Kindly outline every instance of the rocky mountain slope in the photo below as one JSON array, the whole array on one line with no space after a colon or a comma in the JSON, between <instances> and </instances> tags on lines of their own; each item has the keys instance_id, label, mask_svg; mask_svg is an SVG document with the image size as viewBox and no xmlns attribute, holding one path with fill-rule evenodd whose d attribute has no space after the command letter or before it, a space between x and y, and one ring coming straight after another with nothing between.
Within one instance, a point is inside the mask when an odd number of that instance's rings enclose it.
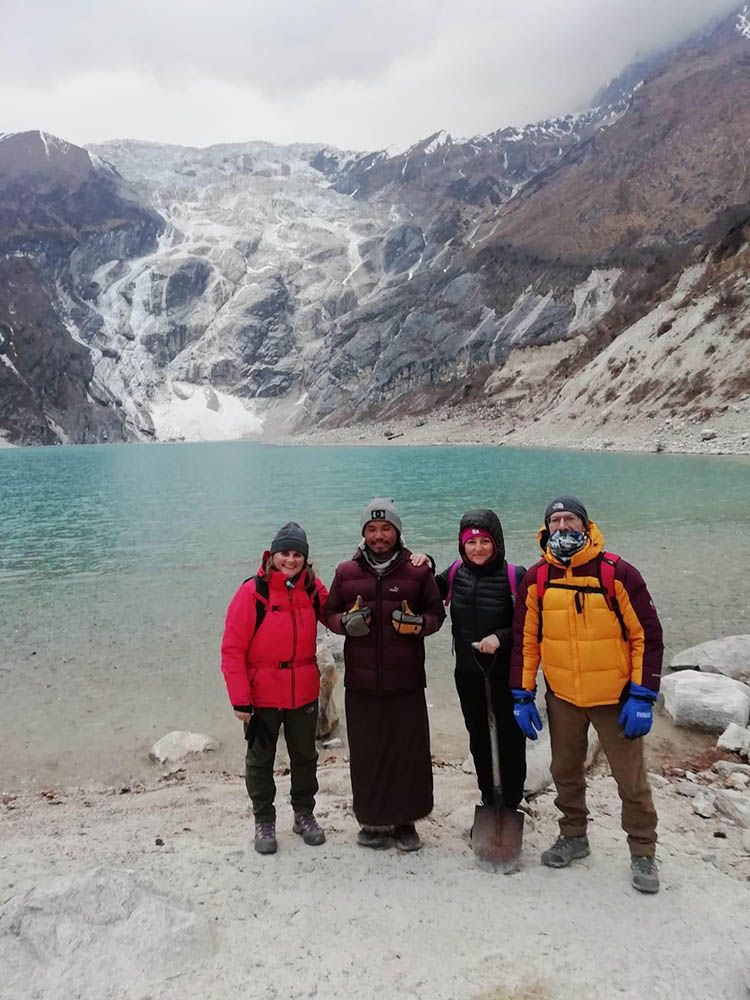
<instances>
[{"instance_id":1,"label":"rocky mountain slope","mask_svg":"<svg viewBox=\"0 0 750 1000\"><path fill-rule=\"evenodd\" d=\"M463 141L438 132L398 155L349 153L308 145L233 144L202 150L120 140L83 150L33 132L0 139L0 403L0 431L11 441L208 438L292 432L398 414L431 412L442 404L465 409L502 434L521 433L541 413L582 424L592 436L633 437L635 420L650 434L671 418L715 422L746 413L750 343L746 327L750 195L748 178L750 15L746 5L728 20L647 66L643 81L629 73L602 93L603 105L585 113ZM737 433L727 447L743 448Z\"/></svg>"}]
</instances>

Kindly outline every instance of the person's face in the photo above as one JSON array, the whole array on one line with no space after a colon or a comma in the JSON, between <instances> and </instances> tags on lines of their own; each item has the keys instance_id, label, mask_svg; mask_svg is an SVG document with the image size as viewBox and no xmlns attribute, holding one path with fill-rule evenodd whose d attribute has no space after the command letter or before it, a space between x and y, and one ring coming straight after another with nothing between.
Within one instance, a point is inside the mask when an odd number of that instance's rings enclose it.
<instances>
[{"instance_id":1,"label":"person's face","mask_svg":"<svg viewBox=\"0 0 750 1000\"><path fill-rule=\"evenodd\" d=\"M293 550L288 550L274 553L272 557L272 568L282 573L285 577L290 578L294 577L300 573L305 563L305 558L303 554Z\"/></svg>"},{"instance_id":2,"label":"person's face","mask_svg":"<svg viewBox=\"0 0 750 1000\"><path fill-rule=\"evenodd\" d=\"M370 521L365 525L364 532L364 539L367 546L375 553L381 555L388 553L395 547L397 539L397 530L393 525L386 521L379 520L375 521Z\"/></svg>"},{"instance_id":3,"label":"person's face","mask_svg":"<svg viewBox=\"0 0 750 1000\"><path fill-rule=\"evenodd\" d=\"M475 536L468 539L464 545L464 550L468 560L472 563L478 566L482 566L492 558L494 551L494 545L491 539L484 536Z\"/></svg>"},{"instance_id":4,"label":"person's face","mask_svg":"<svg viewBox=\"0 0 750 1000\"><path fill-rule=\"evenodd\" d=\"M549 519L549 531L551 535L558 531L573 530L584 533L586 529L583 521L579 516L571 512L565 511L559 511L552 514Z\"/></svg>"}]
</instances>

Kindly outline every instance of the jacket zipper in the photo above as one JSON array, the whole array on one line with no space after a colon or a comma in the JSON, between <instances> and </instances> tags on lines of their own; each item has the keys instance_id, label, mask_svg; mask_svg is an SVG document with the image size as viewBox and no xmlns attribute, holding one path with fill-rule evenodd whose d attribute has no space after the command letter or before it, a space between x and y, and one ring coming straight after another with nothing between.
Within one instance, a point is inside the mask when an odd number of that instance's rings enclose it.
<instances>
[{"instance_id":1,"label":"jacket zipper","mask_svg":"<svg viewBox=\"0 0 750 1000\"><path fill-rule=\"evenodd\" d=\"M376 602L378 627L376 631L376 663L377 667L376 682L376 689L378 693L382 693L382 674L381 651L381 630L384 626L382 620L382 575L377 575L376 580Z\"/></svg>"},{"instance_id":2,"label":"jacket zipper","mask_svg":"<svg viewBox=\"0 0 750 1000\"><path fill-rule=\"evenodd\" d=\"M292 620L292 629L293 637L292 652L290 664L291 676L291 705L292 709L296 708L295 689L295 665L297 638L297 626L293 600L293 589L289 589L290 612Z\"/></svg>"}]
</instances>

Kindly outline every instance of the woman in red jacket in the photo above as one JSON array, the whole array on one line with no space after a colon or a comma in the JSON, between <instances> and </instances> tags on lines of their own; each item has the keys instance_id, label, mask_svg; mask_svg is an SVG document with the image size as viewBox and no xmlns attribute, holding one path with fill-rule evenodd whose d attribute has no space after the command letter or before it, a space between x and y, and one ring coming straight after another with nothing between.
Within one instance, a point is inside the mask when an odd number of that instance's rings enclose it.
<instances>
[{"instance_id":1,"label":"woman in red jacket","mask_svg":"<svg viewBox=\"0 0 750 1000\"><path fill-rule=\"evenodd\" d=\"M305 531L293 521L280 528L264 556L258 573L240 586L228 608L223 639L221 667L234 713L244 723L247 742L246 786L253 805L255 821L254 849L262 854L276 853L277 847L275 824L275 786L273 772L278 735L282 724L290 760L291 782L291 801L294 812L294 832L300 834L307 845L320 845L326 838L314 816L317 757L315 742L318 715L319 673L316 658L317 619L322 621L328 593L308 562L309 548Z\"/></svg>"}]
</instances>

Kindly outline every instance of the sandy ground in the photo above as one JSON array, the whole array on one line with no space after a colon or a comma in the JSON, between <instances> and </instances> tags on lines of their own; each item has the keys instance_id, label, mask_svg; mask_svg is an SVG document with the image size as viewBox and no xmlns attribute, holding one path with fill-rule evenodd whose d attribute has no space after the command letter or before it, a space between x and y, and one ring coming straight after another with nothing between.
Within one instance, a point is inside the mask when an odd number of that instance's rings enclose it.
<instances>
[{"instance_id":1,"label":"sandy ground","mask_svg":"<svg viewBox=\"0 0 750 1000\"><path fill-rule=\"evenodd\" d=\"M741 998L750 991L750 855L743 846L743 832L726 819L700 820L672 782L654 790L660 817L661 894L646 898L629 887L627 849L619 827L619 804L612 778L602 775L590 780L592 856L561 872L541 867L537 856L557 832L551 792L534 798L527 816L522 870L508 877L479 869L466 837L476 800L474 777L453 766L435 767L436 811L420 825L425 847L420 853L372 852L356 846L347 766L338 751L321 764L318 814L329 835L324 847L310 848L291 832L287 777L279 777L279 853L261 858L251 848L252 823L240 776L185 774L129 789L77 789L53 795L4 796L0 821L0 996L16 999L72 998L264 998L472 1000L601 1000L605 998ZM136 888L153 894L123 917L116 909ZM71 882L92 872L98 887L95 902ZM158 908L167 905L180 914L168 936ZM43 893L54 893L59 885L56 919L46 914Z\"/></svg>"}]
</instances>

